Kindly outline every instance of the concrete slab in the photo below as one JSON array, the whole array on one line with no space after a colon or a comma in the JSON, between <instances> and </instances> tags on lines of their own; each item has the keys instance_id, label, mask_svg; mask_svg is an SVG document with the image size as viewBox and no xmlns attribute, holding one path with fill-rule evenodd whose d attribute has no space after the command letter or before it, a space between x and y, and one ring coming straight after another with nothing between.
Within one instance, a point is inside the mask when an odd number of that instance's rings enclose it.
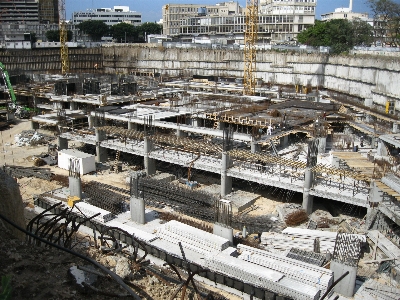
<instances>
[{"instance_id":1,"label":"concrete slab","mask_svg":"<svg viewBox=\"0 0 400 300\"><path fill-rule=\"evenodd\" d=\"M235 213L239 213L252 206L258 198L262 197L261 196L253 193L238 190L223 197L227 200L231 201L232 205L232 212Z\"/></svg>"}]
</instances>

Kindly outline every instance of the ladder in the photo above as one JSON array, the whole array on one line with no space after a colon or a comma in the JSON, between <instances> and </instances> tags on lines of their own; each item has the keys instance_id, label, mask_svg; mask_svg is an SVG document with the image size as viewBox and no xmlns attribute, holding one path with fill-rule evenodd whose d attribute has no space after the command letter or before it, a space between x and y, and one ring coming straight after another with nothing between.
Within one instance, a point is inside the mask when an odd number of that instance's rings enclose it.
<instances>
[{"instance_id":1,"label":"ladder","mask_svg":"<svg viewBox=\"0 0 400 300\"><path fill-rule=\"evenodd\" d=\"M275 142L274 144L273 140L270 139L269 142L270 140L271 147L275 156L279 156L278 152L275 146Z\"/></svg>"},{"instance_id":2,"label":"ladder","mask_svg":"<svg viewBox=\"0 0 400 300\"><path fill-rule=\"evenodd\" d=\"M118 150L116 153L116 155L113 168L115 173L118 173L118 164L120 155L120 151Z\"/></svg>"}]
</instances>

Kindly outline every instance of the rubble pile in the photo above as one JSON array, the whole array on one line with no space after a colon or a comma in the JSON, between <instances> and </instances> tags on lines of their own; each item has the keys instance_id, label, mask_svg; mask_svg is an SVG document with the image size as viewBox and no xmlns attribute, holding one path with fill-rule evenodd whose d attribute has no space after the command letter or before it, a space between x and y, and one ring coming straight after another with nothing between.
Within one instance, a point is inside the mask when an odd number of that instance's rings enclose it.
<instances>
[{"instance_id":1,"label":"rubble pile","mask_svg":"<svg viewBox=\"0 0 400 300\"><path fill-rule=\"evenodd\" d=\"M34 130L25 130L20 133L16 135L15 136L15 144L20 147L23 146L29 146L41 144L46 144L53 140L54 138L55 137L43 134L42 134Z\"/></svg>"}]
</instances>

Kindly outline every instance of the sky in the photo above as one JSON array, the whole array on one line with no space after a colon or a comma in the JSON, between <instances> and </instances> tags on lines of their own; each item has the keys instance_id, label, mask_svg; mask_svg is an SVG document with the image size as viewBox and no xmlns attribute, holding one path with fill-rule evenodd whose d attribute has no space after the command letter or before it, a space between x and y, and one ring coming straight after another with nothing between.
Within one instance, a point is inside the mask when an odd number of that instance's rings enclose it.
<instances>
[{"instance_id":1,"label":"sky","mask_svg":"<svg viewBox=\"0 0 400 300\"><path fill-rule=\"evenodd\" d=\"M214 4L225 1L211 0L176 0L172 1L164 0L116 0L118 1L110 0L82 0L78 1L74 0L65 0L66 6L66 19L71 19L73 11L86 11L87 9L98 8L113 8L113 6L129 6L130 10L142 13L142 22L158 22L162 17L162 6L169 3L178 4ZM337 8L344 7L349 7L349 0L317 0L316 19L320 19L321 14L332 12ZM368 5L366 4L367 0L353 0L353 12L370 12ZM247 1L243 0L238 0L241 6L245 7Z\"/></svg>"}]
</instances>

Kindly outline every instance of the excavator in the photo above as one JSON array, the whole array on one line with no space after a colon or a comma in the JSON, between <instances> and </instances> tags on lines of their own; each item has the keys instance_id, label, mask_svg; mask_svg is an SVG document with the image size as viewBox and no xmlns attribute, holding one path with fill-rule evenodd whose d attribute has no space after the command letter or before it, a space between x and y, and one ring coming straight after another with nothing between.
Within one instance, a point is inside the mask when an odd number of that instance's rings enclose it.
<instances>
[{"instance_id":1,"label":"excavator","mask_svg":"<svg viewBox=\"0 0 400 300\"><path fill-rule=\"evenodd\" d=\"M9 77L9 75L4 65L0 62L0 74L2 77L5 84L6 89L12 102L13 103L10 103L8 107L4 108L7 109L13 112L14 112L15 117L22 119L23 118L29 118L31 114L31 109L29 108L17 105L16 97L11 83Z\"/></svg>"}]
</instances>

